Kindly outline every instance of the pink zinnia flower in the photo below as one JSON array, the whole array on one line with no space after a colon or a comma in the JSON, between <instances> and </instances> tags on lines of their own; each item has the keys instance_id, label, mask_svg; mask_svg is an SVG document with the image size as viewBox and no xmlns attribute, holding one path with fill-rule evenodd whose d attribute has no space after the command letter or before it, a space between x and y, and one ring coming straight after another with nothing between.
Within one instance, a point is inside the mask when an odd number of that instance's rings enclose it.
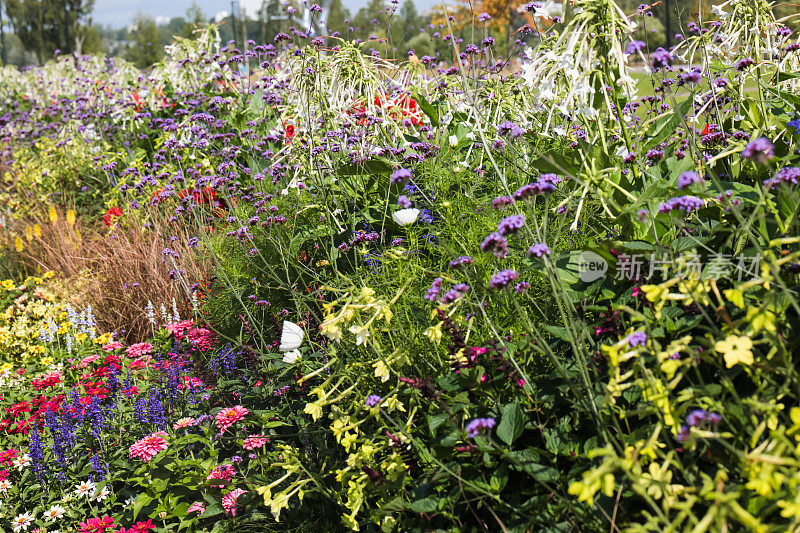
<instances>
[{"instance_id":1,"label":"pink zinnia flower","mask_svg":"<svg viewBox=\"0 0 800 533\"><path fill-rule=\"evenodd\" d=\"M121 342L117 341L113 341L109 343L102 346L102 350L105 351L114 351L114 350L123 348L123 344Z\"/></svg>"},{"instance_id":2,"label":"pink zinnia flower","mask_svg":"<svg viewBox=\"0 0 800 533\"><path fill-rule=\"evenodd\" d=\"M216 415L215 419L217 427L223 432L237 422L243 419L249 412L247 409L240 405L229 408L225 408Z\"/></svg>"},{"instance_id":3,"label":"pink zinnia flower","mask_svg":"<svg viewBox=\"0 0 800 533\"><path fill-rule=\"evenodd\" d=\"M178 388L182 390L183 389L200 388L204 387L204 383L199 378L192 376L184 376L183 383L178 385Z\"/></svg>"},{"instance_id":4,"label":"pink zinnia flower","mask_svg":"<svg viewBox=\"0 0 800 533\"><path fill-rule=\"evenodd\" d=\"M260 435L251 435L243 441L243 448L247 450L251 450L262 447L270 441L266 436Z\"/></svg>"},{"instance_id":5,"label":"pink zinnia flower","mask_svg":"<svg viewBox=\"0 0 800 533\"><path fill-rule=\"evenodd\" d=\"M130 368L136 369L141 368L147 368L150 364L152 358L149 354L143 356L136 359L130 364Z\"/></svg>"},{"instance_id":6,"label":"pink zinnia flower","mask_svg":"<svg viewBox=\"0 0 800 533\"><path fill-rule=\"evenodd\" d=\"M222 501L223 506L227 514L231 516L236 516L238 509L237 500L240 495L249 491L240 488L236 488L223 496Z\"/></svg>"},{"instance_id":7,"label":"pink zinnia flower","mask_svg":"<svg viewBox=\"0 0 800 533\"><path fill-rule=\"evenodd\" d=\"M100 356L96 354L91 355L87 356L81 360L81 362L76 365L73 366L76 368L86 368L89 364L94 362L101 358L100 357Z\"/></svg>"},{"instance_id":8,"label":"pink zinnia flower","mask_svg":"<svg viewBox=\"0 0 800 533\"><path fill-rule=\"evenodd\" d=\"M236 473L235 468L230 464L225 464L216 467L211 471L207 478L208 480L217 479L221 480L230 481ZM221 488L225 485L211 485L211 487L217 488Z\"/></svg>"},{"instance_id":9,"label":"pink zinnia flower","mask_svg":"<svg viewBox=\"0 0 800 533\"><path fill-rule=\"evenodd\" d=\"M154 346L149 343L138 343L128 347L126 350L126 354L131 357L135 358L139 358L143 356L148 355L153 352Z\"/></svg>"},{"instance_id":10,"label":"pink zinnia flower","mask_svg":"<svg viewBox=\"0 0 800 533\"><path fill-rule=\"evenodd\" d=\"M173 430L177 430L193 425L195 422L195 418L189 417L185 417L180 419L173 425Z\"/></svg>"},{"instance_id":11,"label":"pink zinnia flower","mask_svg":"<svg viewBox=\"0 0 800 533\"><path fill-rule=\"evenodd\" d=\"M184 321L174 322L166 325L165 327L177 340L181 340L185 337L187 332L193 327L194 322L191 320L182 320Z\"/></svg>"},{"instance_id":12,"label":"pink zinnia flower","mask_svg":"<svg viewBox=\"0 0 800 533\"><path fill-rule=\"evenodd\" d=\"M191 343L193 349L203 351L210 348L212 346L214 339L214 334L210 330L203 328L196 328L189 331L186 336L187 340Z\"/></svg>"},{"instance_id":13,"label":"pink zinnia flower","mask_svg":"<svg viewBox=\"0 0 800 533\"><path fill-rule=\"evenodd\" d=\"M164 438L168 434L164 431L158 431L138 441L130 446L129 451L132 458L140 459L145 462L148 462L161 451L166 449L170 446Z\"/></svg>"},{"instance_id":14,"label":"pink zinnia flower","mask_svg":"<svg viewBox=\"0 0 800 533\"><path fill-rule=\"evenodd\" d=\"M187 510L187 514L192 513L197 511L198 515L203 514L205 511L205 505L201 502L197 501L192 504Z\"/></svg>"},{"instance_id":15,"label":"pink zinnia flower","mask_svg":"<svg viewBox=\"0 0 800 533\"><path fill-rule=\"evenodd\" d=\"M79 527L78 531L81 533L101 533L110 528L113 528L114 519L106 515L102 517L91 518L84 522L79 523Z\"/></svg>"},{"instance_id":16,"label":"pink zinnia flower","mask_svg":"<svg viewBox=\"0 0 800 533\"><path fill-rule=\"evenodd\" d=\"M152 519L148 519L147 521L140 521L133 525L127 529L123 527L119 529L118 533L146 533L151 530L156 529L156 525L152 523Z\"/></svg>"}]
</instances>

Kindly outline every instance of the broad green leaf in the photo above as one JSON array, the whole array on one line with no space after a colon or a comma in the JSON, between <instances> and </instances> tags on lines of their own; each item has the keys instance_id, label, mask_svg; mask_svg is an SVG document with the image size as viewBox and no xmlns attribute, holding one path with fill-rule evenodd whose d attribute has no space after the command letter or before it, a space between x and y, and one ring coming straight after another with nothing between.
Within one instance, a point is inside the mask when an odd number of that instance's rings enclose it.
<instances>
[{"instance_id":1,"label":"broad green leaf","mask_svg":"<svg viewBox=\"0 0 800 533\"><path fill-rule=\"evenodd\" d=\"M654 121L652 130L643 145L643 151L647 151L666 139L675 132L675 131L684 121L687 114L691 109L693 104L692 98L689 98L679 103L671 112L658 117Z\"/></svg>"},{"instance_id":2,"label":"broad green leaf","mask_svg":"<svg viewBox=\"0 0 800 533\"><path fill-rule=\"evenodd\" d=\"M517 438L522 434L524 427L524 415L522 409L517 402L503 406L501 413L501 419L496 432L498 437L506 443L510 445Z\"/></svg>"},{"instance_id":3,"label":"broad green leaf","mask_svg":"<svg viewBox=\"0 0 800 533\"><path fill-rule=\"evenodd\" d=\"M135 520L142 508L143 507L150 504L154 499L146 493L141 493L134 502L133 509L133 519Z\"/></svg>"}]
</instances>

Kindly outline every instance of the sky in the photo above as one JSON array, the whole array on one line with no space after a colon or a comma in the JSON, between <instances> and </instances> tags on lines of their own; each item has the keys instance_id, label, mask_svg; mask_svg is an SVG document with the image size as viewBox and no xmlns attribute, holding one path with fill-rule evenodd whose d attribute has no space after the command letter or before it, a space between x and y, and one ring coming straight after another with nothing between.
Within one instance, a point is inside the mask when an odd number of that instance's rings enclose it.
<instances>
[{"instance_id":1,"label":"sky","mask_svg":"<svg viewBox=\"0 0 800 533\"><path fill-rule=\"evenodd\" d=\"M159 22L166 21L172 17L184 15L188 7L192 4L192 0L95 0L94 9L92 16L93 22L117 28L127 26L138 12L152 16ZM224 12L228 14L231 10L231 0L195 0L206 16L211 17ZM369 0L343 0L343 4L353 13L367 4ZM437 0L414 0L419 10L423 11L435 4ZM243 6L247 8L260 5L260 0L240 0Z\"/></svg>"}]
</instances>

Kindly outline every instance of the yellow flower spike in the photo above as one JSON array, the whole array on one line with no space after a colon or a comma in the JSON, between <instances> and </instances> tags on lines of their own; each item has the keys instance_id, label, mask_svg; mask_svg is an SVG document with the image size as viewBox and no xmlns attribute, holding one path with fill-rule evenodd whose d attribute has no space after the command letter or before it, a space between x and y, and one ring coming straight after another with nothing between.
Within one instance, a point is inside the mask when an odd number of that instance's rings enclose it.
<instances>
[{"instance_id":1,"label":"yellow flower spike","mask_svg":"<svg viewBox=\"0 0 800 533\"><path fill-rule=\"evenodd\" d=\"M436 344L439 344L442 338L443 334L442 330L443 322L440 321L436 326L429 327L424 331L424 335L429 338L430 341Z\"/></svg>"},{"instance_id":2,"label":"yellow flower spike","mask_svg":"<svg viewBox=\"0 0 800 533\"><path fill-rule=\"evenodd\" d=\"M388 410L392 411L397 410L403 412L407 412L402 402L397 399L395 396L386 400L383 405L385 405Z\"/></svg>"},{"instance_id":3,"label":"yellow flower spike","mask_svg":"<svg viewBox=\"0 0 800 533\"><path fill-rule=\"evenodd\" d=\"M751 339L746 336L729 335L724 341L717 341L715 345L715 350L723 354L728 369L739 363L752 365L754 361L752 350L753 344Z\"/></svg>"},{"instance_id":4,"label":"yellow flower spike","mask_svg":"<svg viewBox=\"0 0 800 533\"><path fill-rule=\"evenodd\" d=\"M739 308L744 310L744 297L742 291L738 289L728 289L723 291L723 293L729 302L730 302Z\"/></svg>"},{"instance_id":5,"label":"yellow flower spike","mask_svg":"<svg viewBox=\"0 0 800 533\"><path fill-rule=\"evenodd\" d=\"M70 226L74 226L74 225L76 221L76 215L74 209L69 209L66 215L66 219L68 223Z\"/></svg>"},{"instance_id":6,"label":"yellow flower spike","mask_svg":"<svg viewBox=\"0 0 800 533\"><path fill-rule=\"evenodd\" d=\"M56 211L55 207L51 205L48 209L48 214L50 223L54 225L57 223L58 219L57 211Z\"/></svg>"},{"instance_id":7,"label":"yellow flower spike","mask_svg":"<svg viewBox=\"0 0 800 533\"><path fill-rule=\"evenodd\" d=\"M26 225L25 230L25 239L29 242L31 242L33 238L33 231L31 227Z\"/></svg>"},{"instance_id":8,"label":"yellow flower spike","mask_svg":"<svg viewBox=\"0 0 800 533\"><path fill-rule=\"evenodd\" d=\"M776 330L775 322L776 318L773 312L765 308L752 307L747 310L746 319L753 334L757 333L763 329L774 334Z\"/></svg>"},{"instance_id":9,"label":"yellow flower spike","mask_svg":"<svg viewBox=\"0 0 800 533\"><path fill-rule=\"evenodd\" d=\"M390 372L388 367L383 360L380 360L373 364L373 366L375 369L375 377L380 378L381 382L385 382L389 380L390 376Z\"/></svg>"},{"instance_id":10,"label":"yellow flower spike","mask_svg":"<svg viewBox=\"0 0 800 533\"><path fill-rule=\"evenodd\" d=\"M24 249L24 244L22 239L18 236L17 236L15 240L15 248L18 253L21 253Z\"/></svg>"},{"instance_id":11,"label":"yellow flower spike","mask_svg":"<svg viewBox=\"0 0 800 533\"><path fill-rule=\"evenodd\" d=\"M34 236L38 238L41 238L42 234L42 230L40 224L36 223L33 228Z\"/></svg>"}]
</instances>

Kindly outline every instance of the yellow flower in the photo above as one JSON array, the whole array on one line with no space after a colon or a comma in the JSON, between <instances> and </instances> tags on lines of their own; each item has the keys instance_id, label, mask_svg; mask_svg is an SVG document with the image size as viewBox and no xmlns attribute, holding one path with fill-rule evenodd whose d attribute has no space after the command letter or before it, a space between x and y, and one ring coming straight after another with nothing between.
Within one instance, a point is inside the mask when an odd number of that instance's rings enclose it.
<instances>
[{"instance_id":1,"label":"yellow flower","mask_svg":"<svg viewBox=\"0 0 800 533\"><path fill-rule=\"evenodd\" d=\"M66 218L69 225L72 226L75 224L76 219L76 215L74 209L69 209L67 212Z\"/></svg>"},{"instance_id":2,"label":"yellow flower","mask_svg":"<svg viewBox=\"0 0 800 533\"><path fill-rule=\"evenodd\" d=\"M22 252L24 248L24 244L22 240L19 236L17 236L15 242L15 248L18 253Z\"/></svg>"},{"instance_id":3,"label":"yellow flower","mask_svg":"<svg viewBox=\"0 0 800 533\"><path fill-rule=\"evenodd\" d=\"M40 238L42 235L42 230L40 224L37 223L33 228L34 235L38 238Z\"/></svg>"},{"instance_id":4,"label":"yellow flower","mask_svg":"<svg viewBox=\"0 0 800 533\"><path fill-rule=\"evenodd\" d=\"M723 354L728 369L738 363L750 365L754 362L752 351L753 342L748 336L740 336L730 335L723 341L717 341L715 345L715 350Z\"/></svg>"},{"instance_id":5,"label":"yellow flower","mask_svg":"<svg viewBox=\"0 0 800 533\"><path fill-rule=\"evenodd\" d=\"M304 413L311 415L314 421L318 420L322 415L322 407L319 402L311 402L306 405L304 409Z\"/></svg>"},{"instance_id":6,"label":"yellow flower","mask_svg":"<svg viewBox=\"0 0 800 533\"><path fill-rule=\"evenodd\" d=\"M76 343L79 344L83 343L83 342L86 338L87 337L85 333L77 333L75 336Z\"/></svg>"},{"instance_id":7,"label":"yellow flower","mask_svg":"<svg viewBox=\"0 0 800 533\"><path fill-rule=\"evenodd\" d=\"M51 205L48 210L49 219L50 221L53 225L57 223L58 217L55 207Z\"/></svg>"},{"instance_id":8,"label":"yellow flower","mask_svg":"<svg viewBox=\"0 0 800 533\"><path fill-rule=\"evenodd\" d=\"M39 363L43 366L50 366L53 362L53 358L51 357L45 357L41 359L40 359Z\"/></svg>"},{"instance_id":9,"label":"yellow flower","mask_svg":"<svg viewBox=\"0 0 800 533\"><path fill-rule=\"evenodd\" d=\"M381 382L385 382L389 380L390 376L390 372L388 367L383 360L380 360L373 364L373 366L375 369L375 377L380 378Z\"/></svg>"},{"instance_id":10,"label":"yellow flower","mask_svg":"<svg viewBox=\"0 0 800 533\"><path fill-rule=\"evenodd\" d=\"M428 337L430 341L437 344L440 342L443 335L442 328L443 323L439 322L436 326L432 326L428 328L424 331L424 335Z\"/></svg>"}]
</instances>

